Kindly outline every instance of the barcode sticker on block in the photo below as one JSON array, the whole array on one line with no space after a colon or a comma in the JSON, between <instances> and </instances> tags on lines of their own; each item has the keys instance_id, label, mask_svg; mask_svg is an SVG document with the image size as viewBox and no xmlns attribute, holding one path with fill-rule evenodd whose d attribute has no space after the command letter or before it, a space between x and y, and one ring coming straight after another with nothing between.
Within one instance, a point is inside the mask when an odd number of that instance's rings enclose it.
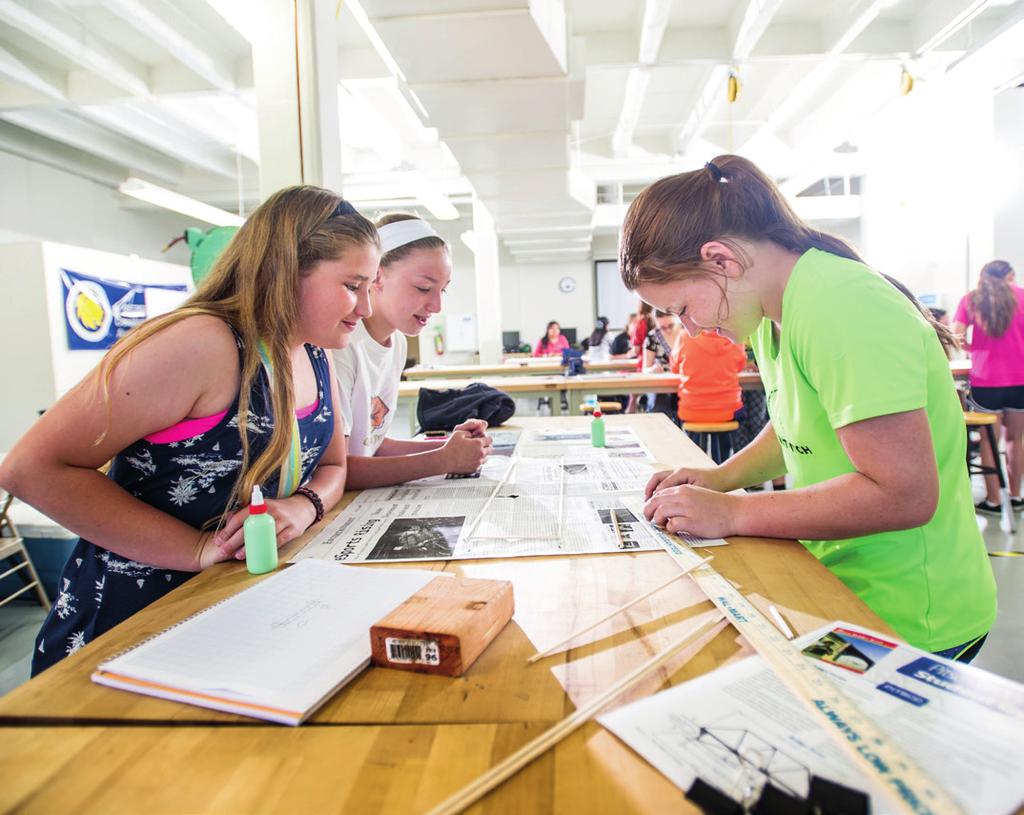
<instances>
[{"instance_id":1,"label":"barcode sticker on block","mask_svg":"<svg viewBox=\"0 0 1024 815\"><path fill-rule=\"evenodd\" d=\"M397 638L388 637L384 639L388 660L393 663L414 664L421 664L435 666L440 665L440 649L437 641L433 640L419 639Z\"/></svg>"}]
</instances>

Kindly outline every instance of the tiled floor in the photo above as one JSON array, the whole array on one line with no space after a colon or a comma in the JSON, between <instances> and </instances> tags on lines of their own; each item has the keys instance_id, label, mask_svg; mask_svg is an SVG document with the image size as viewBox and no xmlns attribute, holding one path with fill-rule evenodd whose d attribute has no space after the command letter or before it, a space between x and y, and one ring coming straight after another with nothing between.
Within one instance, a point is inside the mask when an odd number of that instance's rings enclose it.
<instances>
[{"instance_id":1,"label":"tiled floor","mask_svg":"<svg viewBox=\"0 0 1024 815\"><path fill-rule=\"evenodd\" d=\"M999 590L999 609L996 622L983 649L973 664L1024 683L1024 554L1015 556L995 556L990 559ZM38 605L15 601L0 609L0 696L27 679L34 638L45 615ZM979 523L989 552L1024 552L1024 515L1017 513L1017 533L1012 534L1000 528L999 519L979 515ZM393 425L397 433L408 428L408 419L401 407ZM522 416L536 406L523 404L524 400L517 400L517 406Z\"/></svg>"}]
</instances>

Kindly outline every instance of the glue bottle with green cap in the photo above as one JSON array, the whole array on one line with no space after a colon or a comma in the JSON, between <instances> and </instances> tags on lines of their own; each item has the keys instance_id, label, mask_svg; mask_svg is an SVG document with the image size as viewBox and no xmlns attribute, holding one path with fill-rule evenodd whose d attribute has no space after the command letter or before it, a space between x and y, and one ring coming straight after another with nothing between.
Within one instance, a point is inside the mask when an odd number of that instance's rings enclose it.
<instances>
[{"instance_id":1,"label":"glue bottle with green cap","mask_svg":"<svg viewBox=\"0 0 1024 815\"><path fill-rule=\"evenodd\" d=\"M261 574L275 570L278 562L275 519L269 514L259 485L254 484L249 507L249 514L243 525L244 546L248 571L253 574Z\"/></svg>"},{"instance_id":2,"label":"glue bottle with green cap","mask_svg":"<svg viewBox=\"0 0 1024 815\"><path fill-rule=\"evenodd\" d=\"M601 410L598 407L593 410L593 416L591 424L591 438L592 446L596 448L601 448L605 447L605 424Z\"/></svg>"}]
</instances>

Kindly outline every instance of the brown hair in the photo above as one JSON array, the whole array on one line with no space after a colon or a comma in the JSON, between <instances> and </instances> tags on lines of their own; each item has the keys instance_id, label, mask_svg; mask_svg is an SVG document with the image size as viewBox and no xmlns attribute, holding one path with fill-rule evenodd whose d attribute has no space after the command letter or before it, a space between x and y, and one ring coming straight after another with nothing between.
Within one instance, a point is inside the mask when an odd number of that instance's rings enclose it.
<instances>
[{"instance_id":1,"label":"brown hair","mask_svg":"<svg viewBox=\"0 0 1024 815\"><path fill-rule=\"evenodd\" d=\"M104 358L98 370L98 380L109 409L109 387L113 370L131 351L158 332L188 317L207 314L224 320L242 339L242 365L238 417L243 462L224 516L234 504L247 501L253 485L262 483L284 466L291 445L292 423L279 417L290 417L295 410L290 347L297 333L299 313L298 296L300 280L320 261L337 259L350 246L380 246L374 225L331 191L313 186L295 186L275 192L249 216L193 295L179 309L147 321L118 341ZM275 427L265 450L251 463L247 428L252 385L262 364L257 344L264 340L273 368L271 396Z\"/></svg>"},{"instance_id":2,"label":"brown hair","mask_svg":"<svg viewBox=\"0 0 1024 815\"><path fill-rule=\"evenodd\" d=\"M994 260L985 264L981 271L977 288L970 293L971 312L989 336L997 338L1003 335L1008 329L1018 306L1017 297L1008 280L1009 275L1014 272L1008 261Z\"/></svg>"},{"instance_id":3,"label":"brown hair","mask_svg":"<svg viewBox=\"0 0 1024 815\"><path fill-rule=\"evenodd\" d=\"M796 215L774 183L748 159L734 155L720 155L700 169L664 178L647 187L631 204L624 221L620 253L620 269L624 283L631 291L644 283L664 284L697 275L715 278L721 276L706 265L701 257L701 249L707 242L715 240L730 246L741 259L745 256L736 240L768 240L790 251L802 253L812 248L864 263L857 251L843 239L810 227ZM937 322L902 284L887 275L882 276L912 301L922 316L935 330L948 356L956 346L956 341L951 331Z\"/></svg>"},{"instance_id":4,"label":"brown hair","mask_svg":"<svg viewBox=\"0 0 1024 815\"><path fill-rule=\"evenodd\" d=\"M381 267L386 267L408 256L417 249L436 249L441 248L448 249L447 243L440 236L427 236L397 247L383 254L380 263ZM425 220L414 214L403 212L387 213L376 218L375 224L378 229L388 224L411 220Z\"/></svg>"}]
</instances>

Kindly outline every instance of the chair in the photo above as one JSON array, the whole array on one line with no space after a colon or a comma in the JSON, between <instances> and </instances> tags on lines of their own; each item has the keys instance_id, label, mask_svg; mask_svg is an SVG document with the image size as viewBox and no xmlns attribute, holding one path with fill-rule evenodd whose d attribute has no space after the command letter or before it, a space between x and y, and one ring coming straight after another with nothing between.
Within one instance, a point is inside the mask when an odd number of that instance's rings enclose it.
<instances>
[{"instance_id":1,"label":"chair","mask_svg":"<svg viewBox=\"0 0 1024 815\"><path fill-rule=\"evenodd\" d=\"M724 461L732 453L732 444L731 433L739 428L738 421L731 420L726 422L709 423L705 422L683 422L683 430L690 435L698 446L717 463Z\"/></svg>"},{"instance_id":2,"label":"chair","mask_svg":"<svg viewBox=\"0 0 1024 815\"><path fill-rule=\"evenodd\" d=\"M45 610L50 610L50 603L48 599L22 540L9 516L9 509L14 496L0 490L0 561L15 560L16 565L0 574L0 580L25 569L26 573L19 575L25 582L24 586L0 601L0 607L33 588L36 595ZM21 557L20 561L15 559Z\"/></svg>"},{"instance_id":3,"label":"chair","mask_svg":"<svg viewBox=\"0 0 1024 815\"><path fill-rule=\"evenodd\" d=\"M992 475L996 477L1000 488L1000 503L1002 510L1002 518L1006 521L1011 532L1016 532L1015 519L1009 495L1007 478L994 429L999 417L995 414L972 411L964 411L964 418L968 435L967 456L967 466L969 475ZM972 462L969 435L972 428L977 429L987 440L994 457L994 466Z\"/></svg>"},{"instance_id":4,"label":"chair","mask_svg":"<svg viewBox=\"0 0 1024 815\"><path fill-rule=\"evenodd\" d=\"M603 414L608 414L621 412L622 406L620 402L616 401L601 401L596 404ZM586 414L592 413L596 406L589 403L581 403L580 406L581 413Z\"/></svg>"}]
</instances>

